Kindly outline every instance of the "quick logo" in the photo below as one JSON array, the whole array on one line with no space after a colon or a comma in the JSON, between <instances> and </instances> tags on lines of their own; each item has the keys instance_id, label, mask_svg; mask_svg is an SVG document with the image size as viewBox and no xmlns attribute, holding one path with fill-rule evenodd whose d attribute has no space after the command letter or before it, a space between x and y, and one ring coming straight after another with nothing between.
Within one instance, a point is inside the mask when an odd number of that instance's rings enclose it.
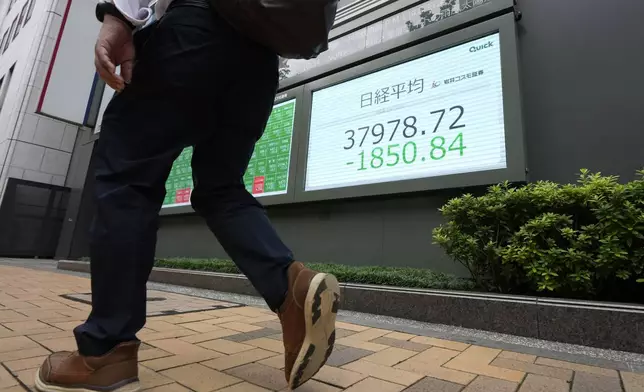
<instances>
[{"instance_id":1,"label":"quick logo","mask_svg":"<svg viewBox=\"0 0 644 392\"><path fill-rule=\"evenodd\" d=\"M474 53L485 49L490 48L494 46L494 42L492 41L488 41L487 43L480 45L470 47L469 51L472 53Z\"/></svg>"}]
</instances>

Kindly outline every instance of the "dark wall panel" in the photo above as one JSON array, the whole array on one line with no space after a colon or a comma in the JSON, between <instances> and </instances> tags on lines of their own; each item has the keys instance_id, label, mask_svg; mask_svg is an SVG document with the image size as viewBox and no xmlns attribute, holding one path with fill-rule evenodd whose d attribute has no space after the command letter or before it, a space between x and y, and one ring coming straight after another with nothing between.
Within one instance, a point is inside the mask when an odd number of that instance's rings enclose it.
<instances>
[{"instance_id":1,"label":"dark wall panel","mask_svg":"<svg viewBox=\"0 0 644 392\"><path fill-rule=\"evenodd\" d=\"M320 203L306 205L270 207L268 212L282 238L292 249L298 259L306 261L343 263L357 265L385 265L427 267L442 271L464 275L464 270L447 258L439 247L431 244L431 231L441 219L437 209L448 196L429 196L399 197L388 199L358 200ZM159 256L176 257L226 257L225 252L214 239L201 219L193 216L170 216L163 219L157 248Z\"/></svg>"},{"instance_id":2,"label":"dark wall panel","mask_svg":"<svg viewBox=\"0 0 644 392\"><path fill-rule=\"evenodd\" d=\"M622 176L624 180L632 179L636 169L644 167L644 62L642 17L644 13L644 2L629 0L519 0L519 6L523 13L519 33L525 126L527 135L527 157L532 180L574 181L579 168L584 168Z\"/></svg>"}]
</instances>

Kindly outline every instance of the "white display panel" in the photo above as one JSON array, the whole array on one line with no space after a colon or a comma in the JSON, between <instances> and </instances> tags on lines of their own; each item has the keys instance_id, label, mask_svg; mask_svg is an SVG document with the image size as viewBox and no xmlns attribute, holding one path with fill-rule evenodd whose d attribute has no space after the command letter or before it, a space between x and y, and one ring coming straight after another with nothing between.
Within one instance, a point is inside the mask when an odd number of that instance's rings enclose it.
<instances>
[{"instance_id":1,"label":"white display panel","mask_svg":"<svg viewBox=\"0 0 644 392\"><path fill-rule=\"evenodd\" d=\"M68 0L68 4L57 42L54 49L48 76L45 83L37 111L42 114L80 125L83 124L88 104L88 98L91 93L95 73L94 58L94 47L102 24L95 18L95 8L98 0Z\"/></svg>"},{"instance_id":2,"label":"white display panel","mask_svg":"<svg viewBox=\"0 0 644 392\"><path fill-rule=\"evenodd\" d=\"M500 169L507 168L499 34L494 34L414 60L320 90L313 92L305 183L305 191L311 191Z\"/></svg>"}]
</instances>

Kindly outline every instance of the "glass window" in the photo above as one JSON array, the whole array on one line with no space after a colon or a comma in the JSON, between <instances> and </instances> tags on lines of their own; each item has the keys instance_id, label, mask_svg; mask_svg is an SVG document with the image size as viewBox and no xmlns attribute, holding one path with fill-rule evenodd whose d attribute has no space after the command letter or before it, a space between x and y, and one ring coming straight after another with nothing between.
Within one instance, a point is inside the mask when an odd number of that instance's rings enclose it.
<instances>
[{"instance_id":1,"label":"glass window","mask_svg":"<svg viewBox=\"0 0 644 392\"><path fill-rule=\"evenodd\" d=\"M9 30L7 30L4 34L2 40L0 44L0 50L4 53L4 48L7 41L8 40Z\"/></svg>"},{"instance_id":2,"label":"glass window","mask_svg":"<svg viewBox=\"0 0 644 392\"><path fill-rule=\"evenodd\" d=\"M28 8L29 3L28 2L24 4L20 13L19 22L18 21L19 27L24 26L25 22L25 19Z\"/></svg>"},{"instance_id":3,"label":"glass window","mask_svg":"<svg viewBox=\"0 0 644 392\"><path fill-rule=\"evenodd\" d=\"M14 19L14 20L11 27L10 34L8 41L9 41L8 43L12 42L16 35L18 19L18 17L17 15ZM7 47L9 46L7 43Z\"/></svg>"},{"instance_id":4,"label":"glass window","mask_svg":"<svg viewBox=\"0 0 644 392\"><path fill-rule=\"evenodd\" d=\"M2 50L3 53L7 50L12 40L11 37L12 37L16 27L17 21L17 17L16 17L13 22L10 29L6 32L8 33L7 39L4 43Z\"/></svg>"},{"instance_id":5,"label":"glass window","mask_svg":"<svg viewBox=\"0 0 644 392\"><path fill-rule=\"evenodd\" d=\"M24 23L26 24L26 22L30 20L32 16L36 0L30 0L29 2L29 6Z\"/></svg>"},{"instance_id":6,"label":"glass window","mask_svg":"<svg viewBox=\"0 0 644 392\"><path fill-rule=\"evenodd\" d=\"M15 63L10 69L7 75L2 80L0 83L0 111L1 111L5 101L8 89L9 89L12 76L14 72L15 67Z\"/></svg>"},{"instance_id":7,"label":"glass window","mask_svg":"<svg viewBox=\"0 0 644 392\"><path fill-rule=\"evenodd\" d=\"M22 26L22 24L20 20L20 16L18 15L17 15L15 20L16 24L16 27L13 33L12 40L13 41L18 36Z\"/></svg>"}]
</instances>

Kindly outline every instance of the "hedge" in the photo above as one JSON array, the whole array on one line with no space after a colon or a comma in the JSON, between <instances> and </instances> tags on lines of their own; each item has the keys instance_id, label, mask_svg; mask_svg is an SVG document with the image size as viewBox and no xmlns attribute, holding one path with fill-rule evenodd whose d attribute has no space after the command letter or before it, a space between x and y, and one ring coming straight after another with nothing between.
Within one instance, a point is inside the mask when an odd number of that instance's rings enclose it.
<instances>
[{"instance_id":1,"label":"hedge","mask_svg":"<svg viewBox=\"0 0 644 392\"><path fill-rule=\"evenodd\" d=\"M317 271L334 274L340 282L349 283L395 286L399 287L433 289L470 290L474 289L474 281L436 272L426 269L395 267L367 266L353 266L323 263L307 263L308 267ZM228 273L241 273L232 261L215 259L202 259L174 258L172 259L158 259L155 264L156 267Z\"/></svg>"},{"instance_id":2,"label":"hedge","mask_svg":"<svg viewBox=\"0 0 644 392\"><path fill-rule=\"evenodd\" d=\"M434 230L433 239L452 259L464 265L470 272L477 285L491 291L510 293L552 295L561 297L636 302L644 302L644 171L640 171L636 180L622 185L615 176L607 176L582 170L577 184L564 185L543 181L517 187L507 183L490 187L487 193L478 197L468 194L451 200L440 210L447 223Z\"/></svg>"}]
</instances>

